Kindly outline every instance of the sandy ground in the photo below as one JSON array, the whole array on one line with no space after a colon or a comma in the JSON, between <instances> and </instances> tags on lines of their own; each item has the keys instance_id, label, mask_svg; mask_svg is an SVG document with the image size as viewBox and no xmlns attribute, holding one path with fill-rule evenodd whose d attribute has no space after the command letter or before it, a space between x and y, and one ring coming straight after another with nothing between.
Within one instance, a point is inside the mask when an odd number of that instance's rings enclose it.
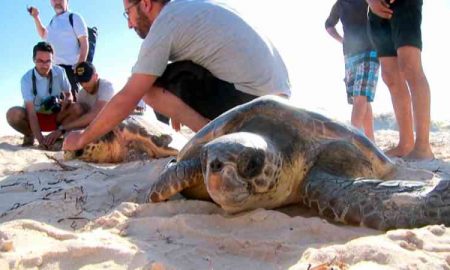
<instances>
[{"instance_id":1,"label":"sandy ground","mask_svg":"<svg viewBox=\"0 0 450 270\"><path fill-rule=\"evenodd\" d=\"M168 202L156 204L143 204L146 193L169 159L134 162L117 165L95 165L77 161L58 163L63 153L48 152L33 148L22 148L16 145L21 142L18 136L0 137L0 269L223 269L293 269L300 270L347 269L450 269L450 228L436 225L412 230L394 230L386 233L366 228L332 224L305 211L300 217L294 206L277 211L261 209L233 216L226 215L215 204L197 201L187 201L180 198ZM436 160L428 162L407 162L396 160L399 165L430 170L443 179L450 179L450 131L442 131L431 134ZM379 146L383 149L394 144L398 138L395 131L378 131L376 135Z\"/></svg>"}]
</instances>

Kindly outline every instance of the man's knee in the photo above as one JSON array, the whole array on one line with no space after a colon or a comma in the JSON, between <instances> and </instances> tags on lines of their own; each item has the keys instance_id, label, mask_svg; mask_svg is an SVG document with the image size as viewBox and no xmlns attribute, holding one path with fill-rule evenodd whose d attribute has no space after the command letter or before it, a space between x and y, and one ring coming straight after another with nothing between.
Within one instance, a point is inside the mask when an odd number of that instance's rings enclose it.
<instances>
[{"instance_id":1,"label":"man's knee","mask_svg":"<svg viewBox=\"0 0 450 270\"><path fill-rule=\"evenodd\" d=\"M422 68L421 59L421 53L419 49L414 47L406 46L399 48L398 53L398 62L400 71L404 74L406 80L410 80L419 78L424 77L424 73Z\"/></svg>"},{"instance_id":2,"label":"man's knee","mask_svg":"<svg viewBox=\"0 0 450 270\"><path fill-rule=\"evenodd\" d=\"M7 112L6 117L7 121L11 126L15 126L24 121L26 121L26 113L23 107L11 107Z\"/></svg>"}]
</instances>

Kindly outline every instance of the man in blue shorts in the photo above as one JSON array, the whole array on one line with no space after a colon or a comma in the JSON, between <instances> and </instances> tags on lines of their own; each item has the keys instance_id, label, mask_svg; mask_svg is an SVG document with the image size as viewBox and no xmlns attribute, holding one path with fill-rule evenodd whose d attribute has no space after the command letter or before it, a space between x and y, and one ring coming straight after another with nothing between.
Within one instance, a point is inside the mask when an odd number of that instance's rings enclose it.
<instances>
[{"instance_id":1,"label":"man in blue shorts","mask_svg":"<svg viewBox=\"0 0 450 270\"><path fill-rule=\"evenodd\" d=\"M421 59L422 39L421 41L422 0L366 0L370 7L369 18L369 32L375 45L381 63L382 77L389 89L395 114L399 128L399 144L386 152L389 156L403 157L410 160L425 160L434 158L429 141L430 117L430 89L422 67ZM416 134L415 141L413 130L413 118Z\"/></svg>"},{"instance_id":2,"label":"man in blue shorts","mask_svg":"<svg viewBox=\"0 0 450 270\"><path fill-rule=\"evenodd\" d=\"M326 21L325 26L328 33L339 42L343 44L343 48L345 59L345 81L347 92L348 102L353 105L351 120L352 125L363 131L367 137L374 141L373 120L371 103L374 99L378 78L379 64L376 51L374 49L369 39L367 31L367 3L363 0L338 0L333 6L329 16ZM335 27L340 20L343 26L344 36L340 35Z\"/></svg>"}]
</instances>

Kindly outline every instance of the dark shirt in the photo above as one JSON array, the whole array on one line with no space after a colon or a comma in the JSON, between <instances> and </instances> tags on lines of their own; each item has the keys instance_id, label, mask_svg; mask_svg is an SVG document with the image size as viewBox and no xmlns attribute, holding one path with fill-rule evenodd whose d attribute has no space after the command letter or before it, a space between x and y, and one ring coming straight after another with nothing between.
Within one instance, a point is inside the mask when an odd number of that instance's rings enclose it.
<instances>
[{"instance_id":1,"label":"dark shirt","mask_svg":"<svg viewBox=\"0 0 450 270\"><path fill-rule=\"evenodd\" d=\"M333 6L329 16L325 23L325 28L335 27L340 20L343 26L344 35L343 46L344 55L351 55L361 53L365 51L374 50L374 48L370 41L367 30L367 16L368 6L365 0L338 0Z\"/></svg>"}]
</instances>

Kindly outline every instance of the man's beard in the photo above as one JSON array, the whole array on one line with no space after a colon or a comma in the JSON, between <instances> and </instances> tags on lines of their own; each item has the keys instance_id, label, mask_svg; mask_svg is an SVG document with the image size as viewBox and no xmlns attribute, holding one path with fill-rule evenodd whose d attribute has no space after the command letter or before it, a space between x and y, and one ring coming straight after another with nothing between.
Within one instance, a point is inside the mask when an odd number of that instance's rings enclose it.
<instances>
[{"instance_id":1,"label":"man's beard","mask_svg":"<svg viewBox=\"0 0 450 270\"><path fill-rule=\"evenodd\" d=\"M58 5L59 6L55 6L54 9L57 14L60 14L64 12L64 10L62 6Z\"/></svg>"},{"instance_id":2,"label":"man's beard","mask_svg":"<svg viewBox=\"0 0 450 270\"><path fill-rule=\"evenodd\" d=\"M145 15L141 10L139 7L137 10L137 25L134 29L140 38L145 39L150 29L152 23L151 22Z\"/></svg>"}]
</instances>

